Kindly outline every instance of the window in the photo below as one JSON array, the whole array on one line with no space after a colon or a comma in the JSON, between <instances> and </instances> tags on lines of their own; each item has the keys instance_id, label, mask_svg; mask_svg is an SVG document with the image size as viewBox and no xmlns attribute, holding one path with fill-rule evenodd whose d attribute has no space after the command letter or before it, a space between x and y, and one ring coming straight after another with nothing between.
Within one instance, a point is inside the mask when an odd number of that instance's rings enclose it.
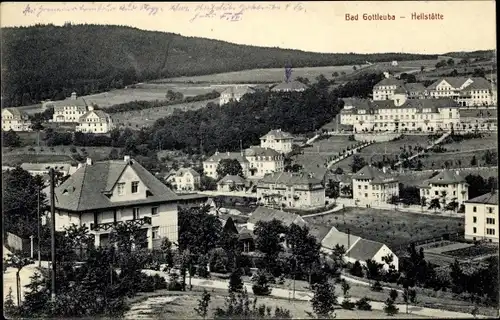
<instances>
[{"instance_id":1,"label":"window","mask_svg":"<svg viewBox=\"0 0 500 320\"><path fill-rule=\"evenodd\" d=\"M365 197L367 198L368 197L368 193L365 193Z\"/></svg>"},{"instance_id":2,"label":"window","mask_svg":"<svg viewBox=\"0 0 500 320\"><path fill-rule=\"evenodd\" d=\"M361 189L361 185L358 185L358 189Z\"/></svg>"},{"instance_id":3,"label":"window","mask_svg":"<svg viewBox=\"0 0 500 320\"><path fill-rule=\"evenodd\" d=\"M495 219L493 218L486 218L486 223L489 224L495 224Z\"/></svg>"},{"instance_id":4,"label":"window","mask_svg":"<svg viewBox=\"0 0 500 320\"><path fill-rule=\"evenodd\" d=\"M477 233L477 228L475 227L473 227L473 233Z\"/></svg>"},{"instance_id":5,"label":"window","mask_svg":"<svg viewBox=\"0 0 500 320\"><path fill-rule=\"evenodd\" d=\"M158 207L152 207L151 210L151 215L157 215L158 213Z\"/></svg>"},{"instance_id":6,"label":"window","mask_svg":"<svg viewBox=\"0 0 500 320\"><path fill-rule=\"evenodd\" d=\"M493 208L489 207L488 209L488 213L493 213Z\"/></svg>"},{"instance_id":7,"label":"window","mask_svg":"<svg viewBox=\"0 0 500 320\"><path fill-rule=\"evenodd\" d=\"M488 235L495 235L495 229L491 229L490 228L486 229Z\"/></svg>"},{"instance_id":8,"label":"window","mask_svg":"<svg viewBox=\"0 0 500 320\"><path fill-rule=\"evenodd\" d=\"M435 194L436 196L440 194L439 193L438 191L435 191Z\"/></svg>"},{"instance_id":9,"label":"window","mask_svg":"<svg viewBox=\"0 0 500 320\"><path fill-rule=\"evenodd\" d=\"M123 195L125 190L125 183L118 183L117 185L117 189L118 195Z\"/></svg>"},{"instance_id":10,"label":"window","mask_svg":"<svg viewBox=\"0 0 500 320\"><path fill-rule=\"evenodd\" d=\"M473 206L473 212L477 212L477 207L475 206Z\"/></svg>"},{"instance_id":11,"label":"window","mask_svg":"<svg viewBox=\"0 0 500 320\"><path fill-rule=\"evenodd\" d=\"M477 223L477 217L474 216L473 219L473 223Z\"/></svg>"},{"instance_id":12,"label":"window","mask_svg":"<svg viewBox=\"0 0 500 320\"><path fill-rule=\"evenodd\" d=\"M367 190L368 189L368 185L365 185L365 190Z\"/></svg>"},{"instance_id":13,"label":"window","mask_svg":"<svg viewBox=\"0 0 500 320\"><path fill-rule=\"evenodd\" d=\"M152 239L158 239L159 237L159 227L153 227L152 230Z\"/></svg>"},{"instance_id":14,"label":"window","mask_svg":"<svg viewBox=\"0 0 500 320\"><path fill-rule=\"evenodd\" d=\"M133 209L133 217L134 221L135 219L139 219L140 217L140 208L136 207L134 208Z\"/></svg>"},{"instance_id":15,"label":"window","mask_svg":"<svg viewBox=\"0 0 500 320\"><path fill-rule=\"evenodd\" d=\"M136 193L138 192L138 188L139 182L137 181L133 181L131 187L132 185L131 190L132 193Z\"/></svg>"}]
</instances>

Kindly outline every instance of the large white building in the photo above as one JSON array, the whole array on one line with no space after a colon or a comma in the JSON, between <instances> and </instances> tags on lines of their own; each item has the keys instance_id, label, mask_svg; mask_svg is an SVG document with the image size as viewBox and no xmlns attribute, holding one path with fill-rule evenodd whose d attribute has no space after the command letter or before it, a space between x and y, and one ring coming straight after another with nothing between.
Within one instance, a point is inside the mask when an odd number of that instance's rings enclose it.
<instances>
[{"instance_id":1,"label":"large white building","mask_svg":"<svg viewBox=\"0 0 500 320\"><path fill-rule=\"evenodd\" d=\"M185 191L194 191L199 189L201 181L200 174L191 168L181 168L176 171L172 171L166 178L166 181L170 183L175 190L180 192Z\"/></svg>"},{"instance_id":2,"label":"large white building","mask_svg":"<svg viewBox=\"0 0 500 320\"><path fill-rule=\"evenodd\" d=\"M278 84L274 86L271 90L273 92L302 92L306 90L308 86L298 81L292 80L294 81L286 81Z\"/></svg>"},{"instance_id":3,"label":"large white building","mask_svg":"<svg viewBox=\"0 0 500 320\"><path fill-rule=\"evenodd\" d=\"M252 88L247 86L235 86L227 88L223 91L222 90L219 100L219 105L223 105L228 103L232 101L240 101L242 97L246 94L255 92L256 91Z\"/></svg>"},{"instance_id":4,"label":"large white building","mask_svg":"<svg viewBox=\"0 0 500 320\"><path fill-rule=\"evenodd\" d=\"M88 111L78 119L78 125L76 129L77 132L102 134L110 132L114 128L113 123L111 118L108 114L101 110L93 110L93 107L89 107L89 111Z\"/></svg>"},{"instance_id":5,"label":"large white building","mask_svg":"<svg viewBox=\"0 0 500 320\"><path fill-rule=\"evenodd\" d=\"M54 106L53 122L61 122L68 123L72 122L74 123L79 122L80 118L88 112L89 108L85 100L81 97L77 97L76 92L73 92L70 98L62 101L51 102L47 103Z\"/></svg>"},{"instance_id":6,"label":"large white building","mask_svg":"<svg viewBox=\"0 0 500 320\"><path fill-rule=\"evenodd\" d=\"M272 130L265 135L260 138L262 148L270 148L276 150L277 152L285 154L292 151L293 139L293 135L280 129Z\"/></svg>"},{"instance_id":7,"label":"large white building","mask_svg":"<svg viewBox=\"0 0 500 320\"><path fill-rule=\"evenodd\" d=\"M386 100L372 101L365 99L344 99L344 107L340 113L340 121L342 125L352 125L355 132L385 131L390 132L412 131L429 132L440 130L451 130L451 128L457 128L460 121L459 109L457 103L450 99L406 99L404 94L393 93L393 100Z\"/></svg>"},{"instance_id":8,"label":"large white building","mask_svg":"<svg viewBox=\"0 0 500 320\"><path fill-rule=\"evenodd\" d=\"M257 198L260 203L264 205L280 208L284 207L289 208L302 208L323 207L325 204L325 190L320 179L315 178L311 175L303 173L281 172L265 175L257 184Z\"/></svg>"},{"instance_id":9,"label":"large white building","mask_svg":"<svg viewBox=\"0 0 500 320\"><path fill-rule=\"evenodd\" d=\"M174 243L178 243L178 206L198 206L203 204L207 201L207 197L198 195L177 195L149 172L136 161L126 156L123 160L97 162L87 159L87 163L80 168L69 178L55 190L56 223L56 230L62 230L72 224L80 226L87 226L95 237L95 245L100 246L109 244L110 234L118 223L139 226L147 237L147 243L140 245L151 249L159 247L163 239L167 238Z\"/></svg>"},{"instance_id":10,"label":"large white building","mask_svg":"<svg viewBox=\"0 0 500 320\"><path fill-rule=\"evenodd\" d=\"M370 165L367 165L355 173L352 178L353 192L353 199L359 204L388 203L394 195L399 197L399 183L396 177L389 173L386 168L379 169Z\"/></svg>"},{"instance_id":11,"label":"large white building","mask_svg":"<svg viewBox=\"0 0 500 320\"><path fill-rule=\"evenodd\" d=\"M12 130L15 131L31 131L31 122L27 113L23 111L18 108L6 108L2 110L2 115L1 113L2 123L2 131L8 131Z\"/></svg>"},{"instance_id":12,"label":"large white building","mask_svg":"<svg viewBox=\"0 0 500 320\"><path fill-rule=\"evenodd\" d=\"M242 167L243 175L247 178L261 178L266 174L276 172L280 172L284 170L284 156L273 149L260 147L252 147L240 152L231 152L221 153L217 152L213 155L203 162L204 174L214 179L218 179L223 177L218 177L216 172L219 162L224 159L236 159Z\"/></svg>"},{"instance_id":13,"label":"large white building","mask_svg":"<svg viewBox=\"0 0 500 320\"><path fill-rule=\"evenodd\" d=\"M441 78L430 85L427 89L428 93L431 98L450 98L456 101L461 106L488 106L496 103L496 97L493 97L493 85L486 79L478 77L449 77L445 78Z\"/></svg>"},{"instance_id":14,"label":"large white building","mask_svg":"<svg viewBox=\"0 0 500 320\"><path fill-rule=\"evenodd\" d=\"M472 240L487 240L491 242L499 242L499 218L498 214L499 210L498 193L496 190L489 193L476 197L465 202L465 238Z\"/></svg>"},{"instance_id":15,"label":"large white building","mask_svg":"<svg viewBox=\"0 0 500 320\"><path fill-rule=\"evenodd\" d=\"M447 205L455 200L460 205L464 203L468 198L468 185L464 178L459 171L448 170L444 170L435 176L423 182L420 186L420 198L425 197L428 205L432 199L439 199L442 207Z\"/></svg>"}]
</instances>

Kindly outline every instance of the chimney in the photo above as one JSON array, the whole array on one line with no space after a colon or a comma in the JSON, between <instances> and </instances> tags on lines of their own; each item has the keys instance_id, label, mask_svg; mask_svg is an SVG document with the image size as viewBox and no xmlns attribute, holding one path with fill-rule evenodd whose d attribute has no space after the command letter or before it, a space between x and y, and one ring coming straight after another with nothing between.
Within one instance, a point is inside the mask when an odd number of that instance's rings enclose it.
<instances>
[{"instance_id":1,"label":"chimney","mask_svg":"<svg viewBox=\"0 0 500 320\"><path fill-rule=\"evenodd\" d=\"M89 157L87 157L86 162L87 165L92 165L93 162L91 158Z\"/></svg>"},{"instance_id":2,"label":"chimney","mask_svg":"<svg viewBox=\"0 0 500 320\"><path fill-rule=\"evenodd\" d=\"M129 164L131 159L129 155L125 155L124 158L124 162L128 164L128 162Z\"/></svg>"},{"instance_id":3,"label":"chimney","mask_svg":"<svg viewBox=\"0 0 500 320\"><path fill-rule=\"evenodd\" d=\"M71 96L71 100L76 100L77 99L77 95L76 92L72 92Z\"/></svg>"}]
</instances>

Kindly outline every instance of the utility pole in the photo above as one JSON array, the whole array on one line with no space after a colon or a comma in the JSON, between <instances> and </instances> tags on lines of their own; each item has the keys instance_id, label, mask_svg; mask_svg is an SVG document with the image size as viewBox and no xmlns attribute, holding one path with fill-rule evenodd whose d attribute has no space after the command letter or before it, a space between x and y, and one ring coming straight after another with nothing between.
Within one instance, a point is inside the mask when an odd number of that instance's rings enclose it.
<instances>
[{"instance_id":1,"label":"utility pole","mask_svg":"<svg viewBox=\"0 0 500 320\"><path fill-rule=\"evenodd\" d=\"M38 237L38 261L39 267L41 267L41 235L40 228L41 223L40 210L40 186L38 186L37 191L37 210L38 220L37 225L38 233L37 231Z\"/></svg>"},{"instance_id":2,"label":"utility pole","mask_svg":"<svg viewBox=\"0 0 500 320\"><path fill-rule=\"evenodd\" d=\"M55 281L56 274L55 251L55 184L54 169L50 167L50 185L51 207L51 262L52 266L51 293L51 301L55 303L56 293L56 279Z\"/></svg>"}]
</instances>

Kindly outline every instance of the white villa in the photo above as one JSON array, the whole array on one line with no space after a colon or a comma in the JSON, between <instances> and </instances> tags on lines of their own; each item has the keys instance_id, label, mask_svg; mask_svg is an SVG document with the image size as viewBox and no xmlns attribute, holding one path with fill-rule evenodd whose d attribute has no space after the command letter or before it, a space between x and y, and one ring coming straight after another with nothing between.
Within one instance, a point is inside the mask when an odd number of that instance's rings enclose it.
<instances>
[{"instance_id":1,"label":"white villa","mask_svg":"<svg viewBox=\"0 0 500 320\"><path fill-rule=\"evenodd\" d=\"M84 115L79 118L78 123L79 123L76 129L77 132L92 133L98 133L102 134L107 133L113 129L113 123L111 118L108 114L101 110L93 110L93 107L89 106L89 110Z\"/></svg>"},{"instance_id":2,"label":"white villa","mask_svg":"<svg viewBox=\"0 0 500 320\"><path fill-rule=\"evenodd\" d=\"M308 86L298 81L293 81L283 82L276 85L270 90L273 92L302 92L306 90Z\"/></svg>"},{"instance_id":3,"label":"white villa","mask_svg":"<svg viewBox=\"0 0 500 320\"><path fill-rule=\"evenodd\" d=\"M177 191L194 191L199 189L200 185L200 174L191 168L181 168L176 171L173 171L166 177L166 181L172 184L172 187Z\"/></svg>"},{"instance_id":4,"label":"white villa","mask_svg":"<svg viewBox=\"0 0 500 320\"><path fill-rule=\"evenodd\" d=\"M146 243L139 245L151 249L160 247L162 240L166 237L175 244L178 240L178 206L199 206L207 202L207 197L195 194L187 195L177 195L137 162L126 155L123 160L117 160L98 162L94 162L90 159L61 185L55 189L56 209L56 230L60 230L73 224L80 226L86 225L95 237L95 245L104 246L109 244L110 234L116 224L127 224L139 226L147 237Z\"/></svg>"},{"instance_id":5,"label":"white villa","mask_svg":"<svg viewBox=\"0 0 500 320\"><path fill-rule=\"evenodd\" d=\"M440 98L444 97L453 99L461 106L488 106L496 103L496 97L494 97L493 86L488 80L478 77L446 77L448 78L443 78L436 81L427 88L430 97L435 98Z\"/></svg>"},{"instance_id":6,"label":"white villa","mask_svg":"<svg viewBox=\"0 0 500 320\"><path fill-rule=\"evenodd\" d=\"M257 184L257 200L264 205L279 208L285 207L290 208L304 208L323 207L325 204L325 190L320 179L315 178L311 175L303 173L281 172L265 175Z\"/></svg>"},{"instance_id":7,"label":"white villa","mask_svg":"<svg viewBox=\"0 0 500 320\"><path fill-rule=\"evenodd\" d=\"M80 118L84 115L90 110L85 100L81 97L77 97L76 92L73 92L70 98L62 101L50 102L47 103L54 106L53 122L66 122L64 123L75 122L73 123L79 122Z\"/></svg>"},{"instance_id":8,"label":"white villa","mask_svg":"<svg viewBox=\"0 0 500 320\"><path fill-rule=\"evenodd\" d=\"M262 148L270 148L276 150L277 152L285 154L292 151L293 140L293 136L289 133L281 130L282 129L275 129L277 130L272 130L265 135L260 138Z\"/></svg>"},{"instance_id":9,"label":"white villa","mask_svg":"<svg viewBox=\"0 0 500 320\"><path fill-rule=\"evenodd\" d=\"M465 203L468 199L468 185L463 176L461 176L459 171L444 170L435 176L429 179L424 181L420 187L420 197L426 197L428 205L432 199L439 199L441 203L447 204L455 200L460 205Z\"/></svg>"},{"instance_id":10,"label":"white villa","mask_svg":"<svg viewBox=\"0 0 500 320\"><path fill-rule=\"evenodd\" d=\"M498 191L495 190L490 193L476 197L465 202L465 238L471 240L486 240L490 242L499 242L499 218L498 213L499 207L498 198Z\"/></svg>"},{"instance_id":11,"label":"white villa","mask_svg":"<svg viewBox=\"0 0 500 320\"><path fill-rule=\"evenodd\" d=\"M27 113L23 111L18 108L6 108L2 110L1 118L2 120L2 131L8 131L12 130L15 131L31 131L31 122Z\"/></svg>"},{"instance_id":12,"label":"white villa","mask_svg":"<svg viewBox=\"0 0 500 320\"><path fill-rule=\"evenodd\" d=\"M234 86L227 88L223 91L221 93L219 100L219 105L223 105L228 103L232 101L240 101L243 96L248 93L252 93L255 91L252 87L246 86Z\"/></svg>"},{"instance_id":13,"label":"white villa","mask_svg":"<svg viewBox=\"0 0 500 320\"><path fill-rule=\"evenodd\" d=\"M353 199L360 204L387 203L394 196L399 196L399 182L395 177L384 168L381 170L370 165L367 165L354 174L352 178L353 190Z\"/></svg>"}]
</instances>

